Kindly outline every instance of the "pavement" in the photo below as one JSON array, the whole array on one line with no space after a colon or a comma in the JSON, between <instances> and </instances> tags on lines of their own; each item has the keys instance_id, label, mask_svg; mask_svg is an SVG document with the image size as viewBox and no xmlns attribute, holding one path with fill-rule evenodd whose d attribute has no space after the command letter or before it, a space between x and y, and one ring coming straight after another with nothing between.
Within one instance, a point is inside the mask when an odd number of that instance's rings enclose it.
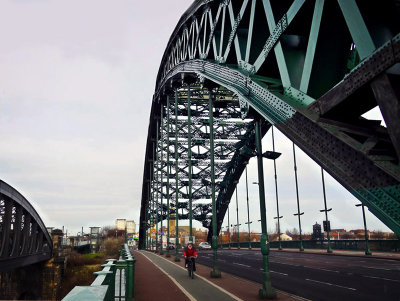
<instances>
[{"instance_id":1,"label":"pavement","mask_svg":"<svg viewBox=\"0 0 400 301\"><path fill-rule=\"evenodd\" d=\"M148 300L177 300L194 300L205 301L222 300L220 301L245 300L254 301L259 300L257 291L261 288L261 284L234 276L228 273L222 273L221 278L210 278L210 267L196 263L196 270L194 279L189 278L185 268L183 259L179 262L174 261L174 256L168 258L159 254L147 251L134 251L134 255L136 259L135 282L135 301ZM308 300L281 291L277 291L277 300L285 301ZM177 294L178 290L181 293Z\"/></svg>"}]
</instances>

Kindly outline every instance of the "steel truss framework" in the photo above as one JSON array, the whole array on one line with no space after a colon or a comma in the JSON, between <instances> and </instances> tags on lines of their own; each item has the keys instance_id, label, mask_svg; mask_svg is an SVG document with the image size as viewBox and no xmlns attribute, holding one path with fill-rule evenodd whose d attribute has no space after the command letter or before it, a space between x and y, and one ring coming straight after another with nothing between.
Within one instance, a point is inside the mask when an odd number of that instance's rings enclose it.
<instances>
[{"instance_id":1,"label":"steel truss framework","mask_svg":"<svg viewBox=\"0 0 400 301\"><path fill-rule=\"evenodd\" d=\"M51 259L52 251L52 242L45 226L40 217L30 203L15 189L6 183L0 180L0 272L9 270L47 260Z\"/></svg>"},{"instance_id":2,"label":"steel truss framework","mask_svg":"<svg viewBox=\"0 0 400 301\"><path fill-rule=\"evenodd\" d=\"M217 195L217 213L221 223L235 186L230 184L238 180L245 166L247 157L240 154L245 146L250 156L254 151L254 122L250 117L242 120L238 98L231 92L223 88L212 91L213 103L213 129L214 149L211 153L210 147L209 90L203 88L198 82L189 86L188 84L176 90L176 107L174 94L166 95L164 101L160 101L159 108L160 113L155 117L162 126L156 136L160 138L152 142L154 151L149 161L155 162L151 167L152 175L150 189L150 201L148 211L147 226L168 218L168 211L171 217L177 215L179 219L189 219L190 205L192 201L192 218L201 222L204 227L211 228L211 222L212 210L210 200L212 196L212 172L215 179L215 191ZM215 157L213 173L211 164L211 156ZM166 200L170 199L169 208Z\"/></svg>"},{"instance_id":3,"label":"steel truss framework","mask_svg":"<svg viewBox=\"0 0 400 301\"><path fill-rule=\"evenodd\" d=\"M397 1L389 0L381 2L346 0L329 1L319 0L260 0L214 1L207 0L194 2L180 19L169 41L160 66L153 102L149 129L142 195L140 238L144 242L146 209L149 202L148 183L154 181L150 169L152 143L160 126L153 121L170 90L181 89L194 77L214 83L214 87L229 90L238 100L243 117L254 118L253 110L270 124L274 125L363 203L367 208L398 235L400 235L400 106L399 99L400 21L400 9ZM378 106L386 123L386 128L378 121L365 119L361 115ZM231 193L217 195L219 208L230 201ZM222 191L221 184L235 188L236 175L216 186ZM236 150L231 162L241 156L240 148ZM224 210L220 210L218 217L219 224L223 218ZM185 157L185 147L180 147L180 155ZM236 168L238 178L243 169Z\"/></svg>"}]
</instances>

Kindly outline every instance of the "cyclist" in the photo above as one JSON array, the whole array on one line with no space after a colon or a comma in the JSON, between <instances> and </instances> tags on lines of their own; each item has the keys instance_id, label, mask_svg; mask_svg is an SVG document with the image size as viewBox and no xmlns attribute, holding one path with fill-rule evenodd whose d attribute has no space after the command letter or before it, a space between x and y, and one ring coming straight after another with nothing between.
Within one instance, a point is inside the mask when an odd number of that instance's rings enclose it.
<instances>
[{"instance_id":1,"label":"cyclist","mask_svg":"<svg viewBox=\"0 0 400 301\"><path fill-rule=\"evenodd\" d=\"M196 271L195 262L195 258L197 258L197 252L194 248L193 243L189 242L187 246L184 251L185 262L185 266L187 269L188 265L188 257L194 257L192 258L193 262L193 271Z\"/></svg>"}]
</instances>

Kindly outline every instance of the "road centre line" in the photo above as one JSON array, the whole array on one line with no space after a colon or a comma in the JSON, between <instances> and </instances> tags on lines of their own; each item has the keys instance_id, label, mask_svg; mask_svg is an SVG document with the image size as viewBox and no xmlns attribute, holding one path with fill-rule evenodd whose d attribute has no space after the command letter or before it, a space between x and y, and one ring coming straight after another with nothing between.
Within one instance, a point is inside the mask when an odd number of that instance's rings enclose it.
<instances>
[{"instance_id":1,"label":"road centre line","mask_svg":"<svg viewBox=\"0 0 400 301\"><path fill-rule=\"evenodd\" d=\"M305 280L314 282L322 284L325 284L330 286L334 286L350 290L356 291L356 289L354 288L347 287L343 286L330 283L326 282L319 281L311 279L306 278Z\"/></svg>"}]
</instances>

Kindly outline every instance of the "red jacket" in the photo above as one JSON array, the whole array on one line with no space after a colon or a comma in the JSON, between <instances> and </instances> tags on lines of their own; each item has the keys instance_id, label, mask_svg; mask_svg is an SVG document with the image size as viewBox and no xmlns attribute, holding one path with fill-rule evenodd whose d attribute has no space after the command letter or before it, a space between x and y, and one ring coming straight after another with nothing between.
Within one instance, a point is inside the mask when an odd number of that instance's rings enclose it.
<instances>
[{"instance_id":1,"label":"red jacket","mask_svg":"<svg viewBox=\"0 0 400 301\"><path fill-rule=\"evenodd\" d=\"M193 256L193 257L197 256L197 251L195 251L193 247L192 249L186 248L184 252L184 257L188 257Z\"/></svg>"}]
</instances>

